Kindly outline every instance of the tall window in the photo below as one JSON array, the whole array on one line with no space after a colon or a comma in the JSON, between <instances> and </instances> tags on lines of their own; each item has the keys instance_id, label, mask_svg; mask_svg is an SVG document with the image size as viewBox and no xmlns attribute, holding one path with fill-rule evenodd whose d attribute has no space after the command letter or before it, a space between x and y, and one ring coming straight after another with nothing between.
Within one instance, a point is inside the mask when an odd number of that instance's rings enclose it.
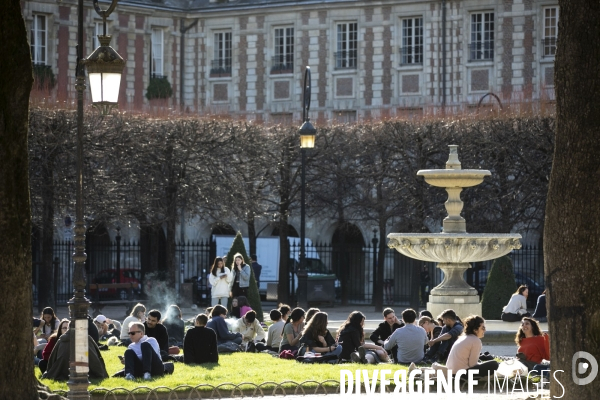
<instances>
[{"instance_id":1,"label":"tall window","mask_svg":"<svg viewBox=\"0 0 600 400\"><path fill-rule=\"evenodd\" d=\"M38 15L34 14L32 23L30 44L31 48L32 62L35 64L47 64L47 41L48 37L47 26L47 17L44 15Z\"/></svg>"},{"instance_id":2,"label":"tall window","mask_svg":"<svg viewBox=\"0 0 600 400\"><path fill-rule=\"evenodd\" d=\"M94 29L93 42L93 46L92 51L96 49L96 48L100 46L100 41L99 43L98 37L99 35L103 35L103 22L99 21L95 21Z\"/></svg>"},{"instance_id":3,"label":"tall window","mask_svg":"<svg viewBox=\"0 0 600 400\"><path fill-rule=\"evenodd\" d=\"M335 54L336 62L335 69L357 69L357 42L358 38L357 31L357 23L342 23L337 25L337 51Z\"/></svg>"},{"instance_id":4,"label":"tall window","mask_svg":"<svg viewBox=\"0 0 600 400\"><path fill-rule=\"evenodd\" d=\"M214 34L214 57L212 62L211 75L223 75L230 76L231 72L232 58L232 32L218 32Z\"/></svg>"},{"instance_id":5,"label":"tall window","mask_svg":"<svg viewBox=\"0 0 600 400\"><path fill-rule=\"evenodd\" d=\"M556 44L558 29L558 7L549 7L544 9L544 16L543 47L543 57L553 57L556 52Z\"/></svg>"},{"instance_id":6,"label":"tall window","mask_svg":"<svg viewBox=\"0 0 600 400\"><path fill-rule=\"evenodd\" d=\"M274 45L274 54L271 71L273 73L289 73L293 72L294 52L294 30L293 26L288 28L276 28L274 31L274 36L275 40Z\"/></svg>"},{"instance_id":7,"label":"tall window","mask_svg":"<svg viewBox=\"0 0 600 400\"><path fill-rule=\"evenodd\" d=\"M494 54L494 13L486 12L471 14L471 32L470 55L470 60L493 60Z\"/></svg>"},{"instance_id":8,"label":"tall window","mask_svg":"<svg viewBox=\"0 0 600 400\"><path fill-rule=\"evenodd\" d=\"M164 30L157 28L152 29L151 44L151 75L156 77L160 77L164 76Z\"/></svg>"},{"instance_id":9,"label":"tall window","mask_svg":"<svg viewBox=\"0 0 600 400\"><path fill-rule=\"evenodd\" d=\"M402 47L400 52L401 56L401 64L423 64L423 18L408 18L402 20Z\"/></svg>"}]
</instances>

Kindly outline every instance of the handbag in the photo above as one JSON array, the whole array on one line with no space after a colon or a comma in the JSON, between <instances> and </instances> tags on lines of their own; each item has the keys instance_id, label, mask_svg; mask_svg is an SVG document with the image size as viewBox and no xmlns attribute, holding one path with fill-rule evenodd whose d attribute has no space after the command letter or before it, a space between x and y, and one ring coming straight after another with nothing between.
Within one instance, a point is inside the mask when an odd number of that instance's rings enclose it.
<instances>
[{"instance_id":1,"label":"handbag","mask_svg":"<svg viewBox=\"0 0 600 400\"><path fill-rule=\"evenodd\" d=\"M528 368L523 363L516 359L509 360L503 361L499 364L497 371L498 376L504 376L502 377L512 378L517 375L517 373L521 376L526 376L528 372Z\"/></svg>"}]
</instances>

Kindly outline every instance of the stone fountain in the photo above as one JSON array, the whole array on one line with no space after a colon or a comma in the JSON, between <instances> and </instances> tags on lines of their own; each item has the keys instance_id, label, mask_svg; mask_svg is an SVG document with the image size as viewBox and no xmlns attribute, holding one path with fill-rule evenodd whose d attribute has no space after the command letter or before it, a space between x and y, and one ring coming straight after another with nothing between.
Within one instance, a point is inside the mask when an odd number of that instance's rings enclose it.
<instances>
[{"instance_id":1,"label":"stone fountain","mask_svg":"<svg viewBox=\"0 0 600 400\"><path fill-rule=\"evenodd\" d=\"M409 257L424 261L435 262L444 274L444 279L439 285L431 290L427 308L435 317L445 310L452 307L461 318L473 314L481 315L481 306L477 291L464 280L464 272L471 267L470 263L498 258L515 249L521 249L520 234L470 234L466 232L466 220L460 216L463 206L460 195L463 188L475 186L483 182L484 177L492 174L487 170L462 170L458 155L458 145L449 145L450 153L445 169L419 170L416 175L422 176L429 185L446 188L448 199L445 204L448 215L443 221L442 233L413 234L409 233L390 233L388 246Z\"/></svg>"}]
</instances>

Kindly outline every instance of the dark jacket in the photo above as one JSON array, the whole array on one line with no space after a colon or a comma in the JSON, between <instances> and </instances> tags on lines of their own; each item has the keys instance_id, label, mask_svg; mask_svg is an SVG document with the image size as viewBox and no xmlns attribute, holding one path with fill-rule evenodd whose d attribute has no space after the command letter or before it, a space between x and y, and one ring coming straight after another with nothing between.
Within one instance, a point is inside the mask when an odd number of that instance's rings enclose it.
<instances>
[{"instance_id":1,"label":"dark jacket","mask_svg":"<svg viewBox=\"0 0 600 400\"><path fill-rule=\"evenodd\" d=\"M535 310L533 314L533 318L543 318L547 317L546 298L546 296L547 295L543 294L538 297L536 306Z\"/></svg>"},{"instance_id":2,"label":"dark jacket","mask_svg":"<svg viewBox=\"0 0 600 400\"><path fill-rule=\"evenodd\" d=\"M167 330L165 326L158 322L154 328L149 328L146 322L144 322L145 330L145 334L149 337L153 337L157 340L162 354L163 351L168 354L169 344L169 338Z\"/></svg>"},{"instance_id":3,"label":"dark jacket","mask_svg":"<svg viewBox=\"0 0 600 400\"><path fill-rule=\"evenodd\" d=\"M92 337L96 344L100 343L99 342L99 333L98 329L94 323L92 318L88 314L87 318L88 322L88 335Z\"/></svg>"},{"instance_id":4,"label":"dark jacket","mask_svg":"<svg viewBox=\"0 0 600 400\"><path fill-rule=\"evenodd\" d=\"M185 326L184 321L178 318L171 319L164 320L162 325L166 328L168 335L170 345L179 346L183 343L184 337Z\"/></svg>"},{"instance_id":5,"label":"dark jacket","mask_svg":"<svg viewBox=\"0 0 600 400\"><path fill-rule=\"evenodd\" d=\"M227 324L221 316L217 316L212 318L207 322L207 327L213 329L217 336L217 340L219 344L225 343L225 342L234 340L238 337L242 337L240 333L233 333L229 331Z\"/></svg>"},{"instance_id":6,"label":"dark jacket","mask_svg":"<svg viewBox=\"0 0 600 400\"><path fill-rule=\"evenodd\" d=\"M324 336L327 346L324 346L316 337L312 337L312 335L308 334L303 335L300 340L300 343L302 343L309 348L320 347L329 347L335 345L335 340L332 336L328 329Z\"/></svg>"},{"instance_id":7,"label":"dark jacket","mask_svg":"<svg viewBox=\"0 0 600 400\"><path fill-rule=\"evenodd\" d=\"M69 377L70 351L70 337L71 329L69 331L60 336L49 358L46 372L42 376L43 379L51 379L59 381L67 381ZM88 335L89 372L89 377L103 379L108 377L104 361L97 345L94 341L92 337Z\"/></svg>"},{"instance_id":8,"label":"dark jacket","mask_svg":"<svg viewBox=\"0 0 600 400\"><path fill-rule=\"evenodd\" d=\"M377 329L373 331L374 332L370 335L370 339L375 345L380 345L379 340L384 341L390 337L395 330L404 326L404 322L400 322L402 324L394 323L392 327L385 321L380 323Z\"/></svg>"},{"instance_id":9,"label":"dark jacket","mask_svg":"<svg viewBox=\"0 0 600 400\"><path fill-rule=\"evenodd\" d=\"M195 327L188 330L184 339L184 364L218 363L217 337L215 331L210 328L204 327Z\"/></svg>"},{"instance_id":10,"label":"dark jacket","mask_svg":"<svg viewBox=\"0 0 600 400\"><path fill-rule=\"evenodd\" d=\"M363 344L361 341L361 334L358 328L348 325L343 329L338 338L338 343L342 345L342 352L340 355L340 359L346 360L350 360L352 352L357 351L358 347L362 346Z\"/></svg>"}]
</instances>

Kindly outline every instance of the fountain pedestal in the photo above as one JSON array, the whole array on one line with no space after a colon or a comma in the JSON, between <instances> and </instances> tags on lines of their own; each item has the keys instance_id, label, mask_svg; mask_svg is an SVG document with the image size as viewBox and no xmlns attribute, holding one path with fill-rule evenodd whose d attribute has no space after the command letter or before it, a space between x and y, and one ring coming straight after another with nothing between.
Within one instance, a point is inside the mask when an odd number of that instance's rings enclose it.
<instances>
[{"instance_id":1,"label":"fountain pedestal","mask_svg":"<svg viewBox=\"0 0 600 400\"><path fill-rule=\"evenodd\" d=\"M436 317L442 313L445 309L452 308L459 316L476 315L481 315L481 306L477 290L467 284L463 277L466 270L472 267L469 263L439 263L437 267L443 271L444 275L443 281L435 288L431 290L427 305L427 309Z\"/></svg>"}]
</instances>

